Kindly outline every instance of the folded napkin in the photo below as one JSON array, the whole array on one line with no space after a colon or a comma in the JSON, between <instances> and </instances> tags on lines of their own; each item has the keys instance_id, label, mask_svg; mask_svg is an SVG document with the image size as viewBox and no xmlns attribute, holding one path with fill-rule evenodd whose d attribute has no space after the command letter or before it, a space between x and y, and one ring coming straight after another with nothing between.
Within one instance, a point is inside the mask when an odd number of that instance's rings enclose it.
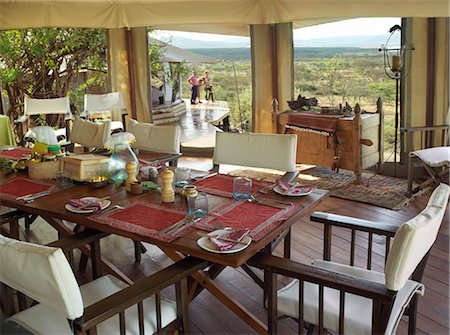
<instances>
[{"instance_id":1,"label":"folded napkin","mask_svg":"<svg viewBox=\"0 0 450 335\"><path fill-rule=\"evenodd\" d=\"M249 227L244 229L234 230L225 230L214 235L214 237L209 237L209 240L211 243L217 250L224 251L228 250L232 248L237 244L242 241L242 240L250 231Z\"/></svg>"},{"instance_id":2,"label":"folded napkin","mask_svg":"<svg viewBox=\"0 0 450 335\"><path fill-rule=\"evenodd\" d=\"M102 208L103 202L100 200L93 200L73 199L69 199L66 203L80 210L91 210L95 212L100 211Z\"/></svg>"},{"instance_id":3,"label":"folded napkin","mask_svg":"<svg viewBox=\"0 0 450 335\"><path fill-rule=\"evenodd\" d=\"M301 185L297 183L288 183L283 181L279 181L278 186L281 190L282 190L283 194L294 195L299 195L311 192L313 190L317 187L311 186Z\"/></svg>"}]
</instances>

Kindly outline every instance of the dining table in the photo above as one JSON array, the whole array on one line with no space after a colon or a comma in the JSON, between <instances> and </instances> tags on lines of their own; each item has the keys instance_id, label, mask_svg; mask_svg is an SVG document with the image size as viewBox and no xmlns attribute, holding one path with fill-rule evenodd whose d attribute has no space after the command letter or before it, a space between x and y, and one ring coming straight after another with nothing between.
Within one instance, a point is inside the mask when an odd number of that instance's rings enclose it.
<instances>
[{"instance_id":1,"label":"dining table","mask_svg":"<svg viewBox=\"0 0 450 335\"><path fill-rule=\"evenodd\" d=\"M188 255L209 261L211 265L205 271L194 274L189 289L191 301L204 289L207 290L244 321L258 333L267 333L267 325L250 312L235 298L228 296L214 279L227 267L239 268L245 266L247 261L259 252L272 252L274 241L290 232L291 226L314 210L316 206L328 196L328 191L312 188L306 194L294 196L285 196L274 191L270 183L253 180L253 196L250 201L234 199L232 195L233 175L197 171L192 173L191 183L196 186L198 191L207 194L208 204L208 213L203 216L184 222L187 217L187 202L182 193L176 192L173 203L162 203L161 193L154 189L140 194L133 194L127 191L125 187L109 184L103 187L94 189L83 183L76 183L70 188L58 188L53 181L29 179L25 173L18 173L7 175L0 174L0 205L15 209L19 217L23 217L23 213L40 216L57 230L61 236L68 236L74 233L63 221L73 222L78 226L110 234L114 234L155 245L176 262ZM245 229L248 233L244 243L236 243L231 250L216 250L207 235L217 231L231 228L235 231ZM67 205L73 199L80 199L86 197L93 197L105 201L105 208L92 211L79 211ZM102 269L119 277L129 283L133 282L102 255L101 261ZM43 191L45 194L30 201L24 201L30 193L35 194ZM81 251L87 255L89 251L86 247Z\"/></svg>"}]
</instances>

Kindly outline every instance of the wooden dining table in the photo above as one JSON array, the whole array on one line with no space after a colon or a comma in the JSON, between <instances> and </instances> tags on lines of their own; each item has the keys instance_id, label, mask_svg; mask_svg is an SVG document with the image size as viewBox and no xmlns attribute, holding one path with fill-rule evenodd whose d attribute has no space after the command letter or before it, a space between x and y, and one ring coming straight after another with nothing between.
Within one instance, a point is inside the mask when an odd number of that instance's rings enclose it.
<instances>
[{"instance_id":1,"label":"wooden dining table","mask_svg":"<svg viewBox=\"0 0 450 335\"><path fill-rule=\"evenodd\" d=\"M16 209L18 213L26 213L32 215L39 215L57 230L61 236L67 236L73 234L63 220L71 222L83 227L107 233L114 234L155 245L175 261L189 255L209 261L211 265L206 272L195 273L191 282L189 291L191 300L205 288L243 320L258 333L267 333L267 326L235 299L226 294L214 280L226 267L238 268L245 265L248 260L259 252L272 252L271 246L283 233L290 232L290 227L303 217L313 211L316 206L327 197L328 191L316 189L306 196L286 197L272 191L267 194L258 194L258 198L284 202L292 206L281 219L270 225L261 233L243 250L233 253L216 253L202 249L197 242L202 237L209 232L199 228L203 220L208 221L209 215L217 215L211 222L221 222L221 210L227 206L234 208L238 202L230 197L213 194L208 194L208 201L209 213L192 227L179 237L166 239L160 237L158 233L152 234L144 233L138 229L129 229L125 226L113 224L121 211L123 207L134 205L146 206L150 209L159 210L169 209L170 214L187 215L186 198L179 194L175 195L175 202L171 204L161 204L161 194L154 190L138 195L127 192L124 187L110 184L98 189L94 189L84 184L76 184L70 188L60 189L55 188L54 192L28 203L6 196L2 196L2 187L15 178L27 178L26 175L16 174L6 176L0 174L0 205ZM78 199L87 196L101 198L107 198L111 201L109 213L104 213L105 217L88 214L82 214L74 213L66 209L67 202L71 199ZM104 271L112 273L129 283L132 282L102 255L101 263ZM234 220L245 225L246 218L238 217ZM85 247L82 251L88 256L89 250ZM114 208L117 204L126 206ZM163 215L160 222L165 220ZM158 227L168 226L169 223Z\"/></svg>"}]
</instances>

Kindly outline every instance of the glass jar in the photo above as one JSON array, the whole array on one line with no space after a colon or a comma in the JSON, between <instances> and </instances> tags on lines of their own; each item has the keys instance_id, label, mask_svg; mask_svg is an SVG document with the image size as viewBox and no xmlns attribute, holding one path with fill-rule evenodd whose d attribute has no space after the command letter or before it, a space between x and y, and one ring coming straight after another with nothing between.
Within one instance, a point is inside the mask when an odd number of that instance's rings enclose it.
<instances>
[{"instance_id":1,"label":"glass jar","mask_svg":"<svg viewBox=\"0 0 450 335\"><path fill-rule=\"evenodd\" d=\"M135 176L137 176L139 169L139 163L138 159L130 147L129 143L117 143L114 147L108 163L108 171L112 180L115 182L122 182L128 178L128 175L126 169L126 164L130 162L134 162L137 168L134 170L136 171Z\"/></svg>"}]
</instances>

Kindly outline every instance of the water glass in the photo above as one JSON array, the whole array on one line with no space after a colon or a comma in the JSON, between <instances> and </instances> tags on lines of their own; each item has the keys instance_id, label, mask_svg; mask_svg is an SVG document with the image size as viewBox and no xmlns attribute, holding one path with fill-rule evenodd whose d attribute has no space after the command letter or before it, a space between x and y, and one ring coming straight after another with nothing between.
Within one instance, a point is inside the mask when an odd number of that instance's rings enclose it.
<instances>
[{"instance_id":1,"label":"water glass","mask_svg":"<svg viewBox=\"0 0 450 335\"><path fill-rule=\"evenodd\" d=\"M175 186L182 187L188 184L190 179L191 179L191 170L190 168L178 167L175 170Z\"/></svg>"},{"instance_id":2,"label":"water glass","mask_svg":"<svg viewBox=\"0 0 450 335\"><path fill-rule=\"evenodd\" d=\"M190 214L195 212L195 217L200 217L207 214L208 212L208 201L207 194L203 193L197 193L199 194L195 197L187 197L188 213Z\"/></svg>"},{"instance_id":3,"label":"water glass","mask_svg":"<svg viewBox=\"0 0 450 335\"><path fill-rule=\"evenodd\" d=\"M58 188L66 188L72 186L72 181L69 177L69 175L68 171L62 170L60 170L56 172L56 184Z\"/></svg>"},{"instance_id":4,"label":"water glass","mask_svg":"<svg viewBox=\"0 0 450 335\"><path fill-rule=\"evenodd\" d=\"M251 198L252 190L252 182L251 178L241 177L235 177L233 180L233 197L237 200L247 200Z\"/></svg>"}]
</instances>

